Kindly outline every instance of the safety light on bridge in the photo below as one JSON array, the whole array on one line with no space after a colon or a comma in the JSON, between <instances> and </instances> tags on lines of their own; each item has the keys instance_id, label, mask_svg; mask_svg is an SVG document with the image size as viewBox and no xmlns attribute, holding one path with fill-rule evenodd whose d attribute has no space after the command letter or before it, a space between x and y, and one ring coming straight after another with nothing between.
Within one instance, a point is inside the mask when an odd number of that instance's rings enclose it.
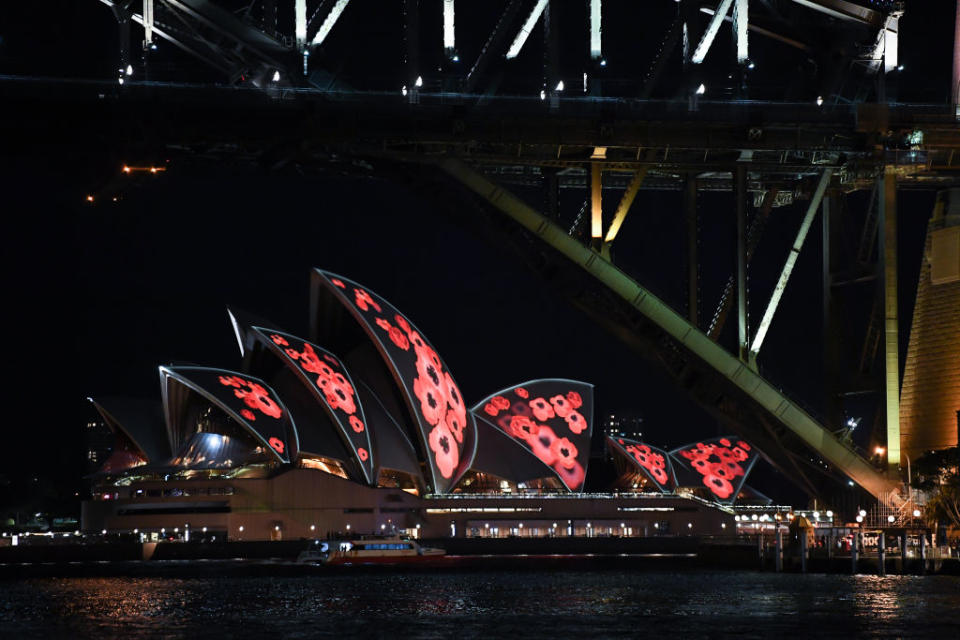
<instances>
[{"instance_id":1,"label":"safety light on bridge","mask_svg":"<svg viewBox=\"0 0 960 640\"><path fill-rule=\"evenodd\" d=\"M418 76L415 82L415 86L419 88L423 86L423 81L422 76Z\"/></svg>"},{"instance_id":2,"label":"safety light on bridge","mask_svg":"<svg viewBox=\"0 0 960 640\"><path fill-rule=\"evenodd\" d=\"M819 106L822 106L823 102L823 100L822 96L818 96L816 100L816 104Z\"/></svg>"},{"instance_id":3,"label":"safety light on bridge","mask_svg":"<svg viewBox=\"0 0 960 640\"><path fill-rule=\"evenodd\" d=\"M885 448L880 446L876 446L878 447L875 447L874 453L879 456L883 456L885 452Z\"/></svg>"},{"instance_id":4,"label":"safety light on bridge","mask_svg":"<svg viewBox=\"0 0 960 640\"><path fill-rule=\"evenodd\" d=\"M863 522L864 518L862 515L857 515L856 518L856 522L861 523Z\"/></svg>"},{"instance_id":5,"label":"safety light on bridge","mask_svg":"<svg viewBox=\"0 0 960 640\"><path fill-rule=\"evenodd\" d=\"M904 65L901 64L896 67L896 70L902 72L904 69Z\"/></svg>"},{"instance_id":6,"label":"safety light on bridge","mask_svg":"<svg viewBox=\"0 0 960 640\"><path fill-rule=\"evenodd\" d=\"M705 84L701 83L697 88L695 92L698 95L704 95L706 90Z\"/></svg>"},{"instance_id":7,"label":"safety light on bridge","mask_svg":"<svg viewBox=\"0 0 960 640\"><path fill-rule=\"evenodd\" d=\"M563 91L565 87L564 84L563 80L560 80L557 85L556 87L556 91Z\"/></svg>"},{"instance_id":8,"label":"safety light on bridge","mask_svg":"<svg viewBox=\"0 0 960 640\"><path fill-rule=\"evenodd\" d=\"M122 169L123 172L128 174L131 173L131 167L124 165Z\"/></svg>"},{"instance_id":9,"label":"safety light on bridge","mask_svg":"<svg viewBox=\"0 0 960 640\"><path fill-rule=\"evenodd\" d=\"M601 67L605 67L607 65L607 61L605 59L601 59L599 64L600 64Z\"/></svg>"},{"instance_id":10,"label":"safety light on bridge","mask_svg":"<svg viewBox=\"0 0 960 640\"><path fill-rule=\"evenodd\" d=\"M280 74L279 70L275 70L272 79L273 82L279 82L280 80Z\"/></svg>"},{"instance_id":11,"label":"safety light on bridge","mask_svg":"<svg viewBox=\"0 0 960 640\"><path fill-rule=\"evenodd\" d=\"M541 100L545 100L546 96L546 94L544 90L541 90L540 93L540 98Z\"/></svg>"},{"instance_id":12,"label":"safety light on bridge","mask_svg":"<svg viewBox=\"0 0 960 640\"><path fill-rule=\"evenodd\" d=\"M91 203L94 202L94 196L92 195L87 195L86 197L86 201Z\"/></svg>"},{"instance_id":13,"label":"safety light on bridge","mask_svg":"<svg viewBox=\"0 0 960 640\"><path fill-rule=\"evenodd\" d=\"M747 69L751 70L755 69L755 64L752 60L748 60L747 65L746 64Z\"/></svg>"},{"instance_id":14,"label":"safety light on bridge","mask_svg":"<svg viewBox=\"0 0 960 640\"><path fill-rule=\"evenodd\" d=\"M895 516L891 515L889 515L887 519L888 521L888 523L892 524L894 523L896 519Z\"/></svg>"},{"instance_id":15,"label":"safety light on bridge","mask_svg":"<svg viewBox=\"0 0 960 640\"><path fill-rule=\"evenodd\" d=\"M921 515L921 511L918 509L914 509L912 514L914 518L919 518Z\"/></svg>"},{"instance_id":16,"label":"safety light on bridge","mask_svg":"<svg viewBox=\"0 0 960 640\"><path fill-rule=\"evenodd\" d=\"M126 75L128 76L132 76L134 71L132 65L133 64L128 64L125 70Z\"/></svg>"},{"instance_id":17,"label":"safety light on bridge","mask_svg":"<svg viewBox=\"0 0 960 640\"><path fill-rule=\"evenodd\" d=\"M407 85L404 85L401 90L401 92L404 97L408 95L408 90L406 86Z\"/></svg>"},{"instance_id":18,"label":"safety light on bridge","mask_svg":"<svg viewBox=\"0 0 960 640\"><path fill-rule=\"evenodd\" d=\"M865 510L860 510L858 514L859 516L864 517L868 514L867 513Z\"/></svg>"}]
</instances>

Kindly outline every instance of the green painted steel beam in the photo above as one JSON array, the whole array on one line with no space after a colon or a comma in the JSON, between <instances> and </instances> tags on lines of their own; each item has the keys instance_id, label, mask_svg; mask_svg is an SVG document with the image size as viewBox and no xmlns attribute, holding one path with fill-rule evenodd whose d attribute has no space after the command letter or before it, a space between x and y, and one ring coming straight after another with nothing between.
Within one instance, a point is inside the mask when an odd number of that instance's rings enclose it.
<instances>
[{"instance_id":1,"label":"green painted steel beam","mask_svg":"<svg viewBox=\"0 0 960 640\"><path fill-rule=\"evenodd\" d=\"M813 418L740 360L729 353L667 305L598 253L571 237L562 229L511 193L495 184L458 159L445 159L438 164L443 170L582 268L611 291L627 302L702 361L729 380L753 401L800 438L813 450L877 498L887 500L898 487L852 450L846 446Z\"/></svg>"}]
</instances>

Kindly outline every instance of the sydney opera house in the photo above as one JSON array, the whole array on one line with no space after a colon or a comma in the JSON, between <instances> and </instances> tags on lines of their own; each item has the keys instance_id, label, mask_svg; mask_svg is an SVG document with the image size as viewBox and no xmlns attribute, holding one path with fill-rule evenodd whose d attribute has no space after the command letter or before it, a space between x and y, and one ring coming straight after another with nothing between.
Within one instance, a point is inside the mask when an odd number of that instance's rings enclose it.
<instances>
[{"instance_id":1,"label":"sydney opera house","mask_svg":"<svg viewBox=\"0 0 960 640\"><path fill-rule=\"evenodd\" d=\"M122 399L92 398L91 402L113 434L112 452L93 477L93 499L83 504L84 531L183 537L189 531L246 540L312 538L336 532L398 532L421 537L470 536L634 536L716 534L734 530L732 505L744 491L744 480L760 453L736 437L710 439L667 451L627 438L605 437L607 456L593 458L594 474L607 479L601 488L588 481L594 418L593 385L568 379L538 379L507 387L469 406L444 359L408 318L374 292L344 277L315 269L311 276L309 340L230 311L243 362L235 369L189 366L160 366L162 419Z\"/></svg>"}]
</instances>

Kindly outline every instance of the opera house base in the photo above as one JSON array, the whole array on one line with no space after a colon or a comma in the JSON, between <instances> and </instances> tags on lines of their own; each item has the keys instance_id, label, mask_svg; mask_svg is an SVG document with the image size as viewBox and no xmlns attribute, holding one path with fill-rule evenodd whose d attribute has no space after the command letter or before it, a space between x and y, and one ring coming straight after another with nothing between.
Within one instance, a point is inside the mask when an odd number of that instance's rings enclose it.
<instances>
[{"instance_id":1,"label":"opera house base","mask_svg":"<svg viewBox=\"0 0 960 640\"><path fill-rule=\"evenodd\" d=\"M443 539L482 538L498 539L629 538L732 535L735 530L733 511L695 497L631 492L596 494L559 493L519 494L461 493L420 497L399 489L368 487L318 470L295 468L267 478L198 478L131 482L125 486L110 484L97 488L93 500L83 503L82 526L84 533L111 536L134 536L142 543L161 540L206 541L272 541L297 540L377 533L397 533L419 538Z\"/></svg>"}]
</instances>

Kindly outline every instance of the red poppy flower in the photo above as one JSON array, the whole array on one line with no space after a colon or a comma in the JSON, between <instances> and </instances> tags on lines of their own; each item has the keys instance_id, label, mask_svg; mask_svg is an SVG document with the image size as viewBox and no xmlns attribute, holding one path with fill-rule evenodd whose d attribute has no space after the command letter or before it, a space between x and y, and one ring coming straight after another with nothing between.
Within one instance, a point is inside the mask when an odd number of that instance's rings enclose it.
<instances>
[{"instance_id":1,"label":"red poppy flower","mask_svg":"<svg viewBox=\"0 0 960 640\"><path fill-rule=\"evenodd\" d=\"M505 410L509 409L511 405L510 401L506 398L502 396L495 396L489 401L499 410Z\"/></svg>"},{"instance_id":2,"label":"red poppy flower","mask_svg":"<svg viewBox=\"0 0 960 640\"><path fill-rule=\"evenodd\" d=\"M298 360L302 354L295 349L291 348L287 347L289 348L284 349L285 353L293 360Z\"/></svg>"},{"instance_id":3,"label":"red poppy flower","mask_svg":"<svg viewBox=\"0 0 960 640\"><path fill-rule=\"evenodd\" d=\"M409 334L412 330L410 325L408 321L400 314L396 314L394 319L396 323L405 333Z\"/></svg>"},{"instance_id":4,"label":"red poppy flower","mask_svg":"<svg viewBox=\"0 0 960 640\"><path fill-rule=\"evenodd\" d=\"M514 393L519 397L526 399L529 397L529 393L526 389L521 387L516 387L518 388L514 389Z\"/></svg>"},{"instance_id":5,"label":"red poppy flower","mask_svg":"<svg viewBox=\"0 0 960 640\"><path fill-rule=\"evenodd\" d=\"M732 461L728 461L720 464L724 467L731 473L733 477L740 476L744 475L744 470L741 465L736 462Z\"/></svg>"},{"instance_id":6,"label":"red poppy flower","mask_svg":"<svg viewBox=\"0 0 960 640\"><path fill-rule=\"evenodd\" d=\"M244 386L245 382L243 379L237 376L220 376L219 381L222 385L227 386L236 387L240 387Z\"/></svg>"},{"instance_id":7,"label":"red poppy flower","mask_svg":"<svg viewBox=\"0 0 960 640\"><path fill-rule=\"evenodd\" d=\"M437 369L438 371L443 369L442 363L437 353L429 345L423 344L418 346L411 337L411 342L414 346L418 361L423 360L427 362Z\"/></svg>"},{"instance_id":8,"label":"red poppy flower","mask_svg":"<svg viewBox=\"0 0 960 640\"><path fill-rule=\"evenodd\" d=\"M364 462L368 459L369 455L365 448L361 447L357 448L357 454L359 459Z\"/></svg>"},{"instance_id":9,"label":"red poppy flower","mask_svg":"<svg viewBox=\"0 0 960 640\"><path fill-rule=\"evenodd\" d=\"M730 441L726 438L722 438L717 442L724 447L730 447L731 445Z\"/></svg>"},{"instance_id":10,"label":"red poppy flower","mask_svg":"<svg viewBox=\"0 0 960 640\"><path fill-rule=\"evenodd\" d=\"M446 399L459 424L466 426L467 417L466 415L467 411L458 387L448 372L444 372L443 376L444 386L446 393Z\"/></svg>"},{"instance_id":11,"label":"red poppy flower","mask_svg":"<svg viewBox=\"0 0 960 640\"><path fill-rule=\"evenodd\" d=\"M709 488L712 493L721 499L729 498L733 491L733 485L727 480L715 474L706 474L703 479L703 484Z\"/></svg>"},{"instance_id":12,"label":"red poppy flower","mask_svg":"<svg viewBox=\"0 0 960 640\"><path fill-rule=\"evenodd\" d=\"M248 409L242 409L240 413L242 417L250 421L255 421L256 417L254 413Z\"/></svg>"},{"instance_id":13,"label":"red poppy flower","mask_svg":"<svg viewBox=\"0 0 960 640\"><path fill-rule=\"evenodd\" d=\"M427 346L426 343L420 335L415 331L411 330L407 331L410 342L414 346L415 350L419 350L421 348Z\"/></svg>"},{"instance_id":14,"label":"red poppy flower","mask_svg":"<svg viewBox=\"0 0 960 640\"><path fill-rule=\"evenodd\" d=\"M584 417L578 411L572 411L564 418L570 430L575 434L579 434L586 430L588 425Z\"/></svg>"},{"instance_id":15,"label":"red poppy flower","mask_svg":"<svg viewBox=\"0 0 960 640\"><path fill-rule=\"evenodd\" d=\"M499 410L495 406L488 402L484 407L484 411L489 415L495 417L499 414Z\"/></svg>"},{"instance_id":16,"label":"red poppy flower","mask_svg":"<svg viewBox=\"0 0 960 640\"><path fill-rule=\"evenodd\" d=\"M270 446L280 454L284 454L284 445L283 441L275 437L271 437L268 442L269 442Z\"/></svg>"},{"instance_id":17,"label":"red poppy flower","mask_svg":"<svg viewBox=\"0 0 960 640\"><path fill-rule=\"evenodd\" d=\"M708 474L712 472L715 465L707 460L703 458L696 458L691 463L691 467L696 471L702 475Z\"/></svg>"},{"instance_id":18,"label":"red poppy flower","mask_svg":"<svg viewBox=\"0 0 960 640\"><path fill-rule=\"evenodd\" d=\"M420 400L420 407L421 413L428 424L435 425L441 422L445 416L446 410L446 400L438 387L418 376L414 381L413 387L414 393Z\"/></svg>"},{"instance_id":19,"label":"red poppy flower","mask_svg":"<svg viewBox=\"0 0 960 640\"><path fill-rule=\"evenodd\" d=\"M310 372L318 375L317 385L320 386L320 379L329 379L335 374L334 370L326 363L318 359L314 361L311 359L311 368L307 369L304 365L304 369Z\"/></svg>"},{"instance_id":20,"label":"red poppy flower","mask_svg":"<svg viewBox=\"0 0 960 640\"><path fill-rule=\"evenodd\" d=\"M749 452L751 450L751 446L747 443L744 441L740 440L737 444L740 448L744 450Z\"/></svg>"},{"instance_id":21,"label":"red poppy flower","mask_svg":"<svg viewBox=\"0 0 960 640\"><path fill-rule=\"evenodd\" d=\"M335 367L339 368L339 363L336 358L328 354L324 354L324 359L328 361L330 363Z\"/></svg>"},{"instance_id":22,"label":"red poppy flower","mask_svg":"<svg viewBox=\"0 0 960 640\"><path fill-rule=\"evenodd\" d=\"M332 409L339 409L348 414L353 414L356 410L356 405L354 399L354 389L342 374L331 372L332 375L325 377L321 376L317 378L316 384L323 392L326 400Z\"/></svg>"},{"instance_id":23,"label":"red poppy flower","mask_svg":"<svg viewBox=\"0 0 960 640\"><path fill-rule=\"evenodd\" d=\"M340 280L335 278L331 280L332 284L340 288L345 288L345 287L344 283Z\"/></svg>"},{"instance_id":24,"label":"red poppy flower","mask_svg":"<svg viewBox=\"0 0 960 640\"><path fill-rule=\"evenodd\" d=\"M244 385L250 390L236 389L234 392L237 397L243 399L247 406L251 408L256 409L268 416L278 419L282 416L282 410L278 404L270 396L268 391L260 384L249 381L244 381Z\"/></svg>"},{"instance_id":25,"label":"red poppy flower","mask_svg":"<svg viewBox=\"0 0 960 640\"><path fill-rule=\"evenodd\" d=\"M528 442L531 448L533 454L547 465L553 465L556 460L556 455L552 449L554 442L558 440L557 436L549 426L545 425L537 425L538 429L536 435L531 438Z\"/></svg>"},{"instance_id":26,"label":"red poppy flower","mask_svg":"<svg viewBox=\"0 0 960 640\"><path fill-rule=\"evenodd\" d=\"M355 288L355 303L357 307L366 312L371 307L377 311L378 313L381 312L381 307L368 292L360 288Z\"/></svg>"},{"instance_id":27,"label":"red poppy flower","mask_svg":"<svg viewBox=\"0 0 960 640\"><path fill-rule=\"evenodd\" d=\"M575 445L567 438L559 438L552 443L551 449L555 456L556 464L565 468L570 469L576 464L577 460L578 451Z\"/></svg>"},{"instance_id":28,"label":"red poppy flower","mask_svg":"<svg viewBox=\"0 0 960 640\"><path fill-rule=\"evenodd\" d=\"M349 422L354 432L358 433L362 433L364 430L364 423L355 415L350 415Z\"/></svg>"},{"instance_id":29,"label":"red poppy flower","mask_svg":"<svg viewBox=\"0 0 960 640\"><path fill-rule=\"evenodd\" d=\"M533 413L528 404L522 401L514 401L511 408L512 413L518 415L522 415L532 417Z\"/></svg>"},{"instance_id":30,"label":"red poppy flower","mask_svg":"<svg viewBox=\"0 0 960 640\"><path fill-rule=\"evenodd\" d=\"M459 461L459 451L448 428L441 422L431 431L428 437L428 441L430 448L434 453L434 459L437 467L443 477L449 479L453 474Z\"/></svg>"},{"instance_id":31,"label":"red poppy flower","mask_svg":"<svg viewBox=\"0 0 960 640\"><path fill-rule=\"evenodd\" d=\"M728 468L725 463L716 464L713 468L713 474L719 477L723 478L727 480L733 480L735 476L732 469Z\"/></svg>"},{"instance_id":32,"label":"red poppy flower","mask_svg":"<svg viewBox=\"0 0 960 640\"><path fill-rule=\"evenodd\" d=\"M739 446L735 447L731 450L731 456L735 461L741 462L747 460L750 455Z\"/></svg>"},{"instance_id":33,"label":"red poppy flower","mask_svg":"<svg viewBox=\"0 0 960 640\"><path fill-rule=\"evenodd\" d=\"M544 421L556 416L553 407L542 397L531 400L529 404L535 418L540 421Z\"/></svg>"},{"instance_id":34,"label":"red poppy flower","mask_svg":"<svg viewBox=\"0 0 960 640\"><path fill-rule=\"evenodd\" d=\"M550 402L555 412L558 417L565 418L574 409L563 395L558 395L550 398Z\"/></svg>"},{"instance_id":35,"label":"red poppy flower","mask_svg":"<svg viewBox=\"0 0 960 640\"><path fill-rule=\"evenodd\" d=\"M578 409L582 406L583 402L581 395L575 391L571 391L567 393L566 399L574 409Z\"/></svg>"},{"instance_id":36,"label":"red poppy flower","mask_svg":"<svg viewBox=\"0 0 960 640\"><path fill-rule=\"evenodd\" d=\"M300 364L303 370L315 374L320 374L324 365L310 344L304 343L303 352L299 354L301 362Z\"/></svg>"},{"instance_id":37,"label":"red poppy flower","mask_svg":"<svg viewBox=\"0 0 960 640\"><path fill-rule=\"evenodd\" d=\"M623 439L621 438L616 441L621 445L623 445L625 444Z\"/></svg>"},{"instance_id":38,"label":"red poppy flower","mask_svg":"<svg viewBox=\"0 0 960 640\"><path fill-rule=\"evenodd\" d=\"M273 342L278 345L282 346L286 346L289 344L287 340L281 336L276 334L269 336Z\"/></svg>"},{"instance_id":39,"label":"red poppy flower","mask_svg":"<svg viewBox=\"0 0 960 640\"><path fill-rule=\"evenodd\" d=\"M385 331L389 331L392 325L386 319L377 317L375 321L378 326Z\"/></svg>"},{"instance_id":40,"label":"red poppy flower","mask_svg":"<svg viewBox=\"0 0 960 640\"><path fill-rule=\"evenodd\" d=\"M662 486L668 485L669 478L664 468L658 467L647 468L647 469L650 473L654 480Z\"/></svg>"},{"instance_id":41,"label":"red poppy flower","mask_svg":"<svg viewBox=\"0 0 960 640\"><path fill-rule=\"evenodd\" d=\"M466 416L461 417L457 415L455 411L449 410L445 416L444 423L453 435L458 443L463 443L463 434L466 422Z\"/></svg>"},{"instance_id":42,"label":"red poppy flower","mask_svg":"<svg viewBox=\"0 0 960 640\"><path fill-rule=\"evenodd\" d=\"M389 329L389 336L392 342L399 348L404 351L408 351L410 345L407 337L398 327L391 326Z\"/></svg>"},{"instance_id":43,"label":"red poppy flower","mask_svg":"<svg viewBox=\"0 0 960 640\"><path fill-rule=\"evenodd\" d=\"M540 426L529 418L525 416L515 416L509 417L508 432L511 436L529 443L539 432Z\"/></svg>"},{"instance_id":44,"label":"red poppy flower","mask_svg":"<svg viewBox=\"0 0 960 640\"><path fill-rule=\"evenodd\" d=\"M567 468L559 464L552 466L561 479L568 488L573 491L578 490L583 484L585 476L585 471L582 465L575 463L571 468Z\"/></svg>"},{"instance_id":45,"label":"red poppy flower","mask_svg":"<svg viewBox=\"0 0 960 640\"><path fill-rule=\"evenodd\" d=\"M436 389L444 395L446 395L445 384L441 373L441 369L425 359L418 359L416 363L417 377L422 379L424 383L428 384Z\"/></svg>"}]
</instances>

